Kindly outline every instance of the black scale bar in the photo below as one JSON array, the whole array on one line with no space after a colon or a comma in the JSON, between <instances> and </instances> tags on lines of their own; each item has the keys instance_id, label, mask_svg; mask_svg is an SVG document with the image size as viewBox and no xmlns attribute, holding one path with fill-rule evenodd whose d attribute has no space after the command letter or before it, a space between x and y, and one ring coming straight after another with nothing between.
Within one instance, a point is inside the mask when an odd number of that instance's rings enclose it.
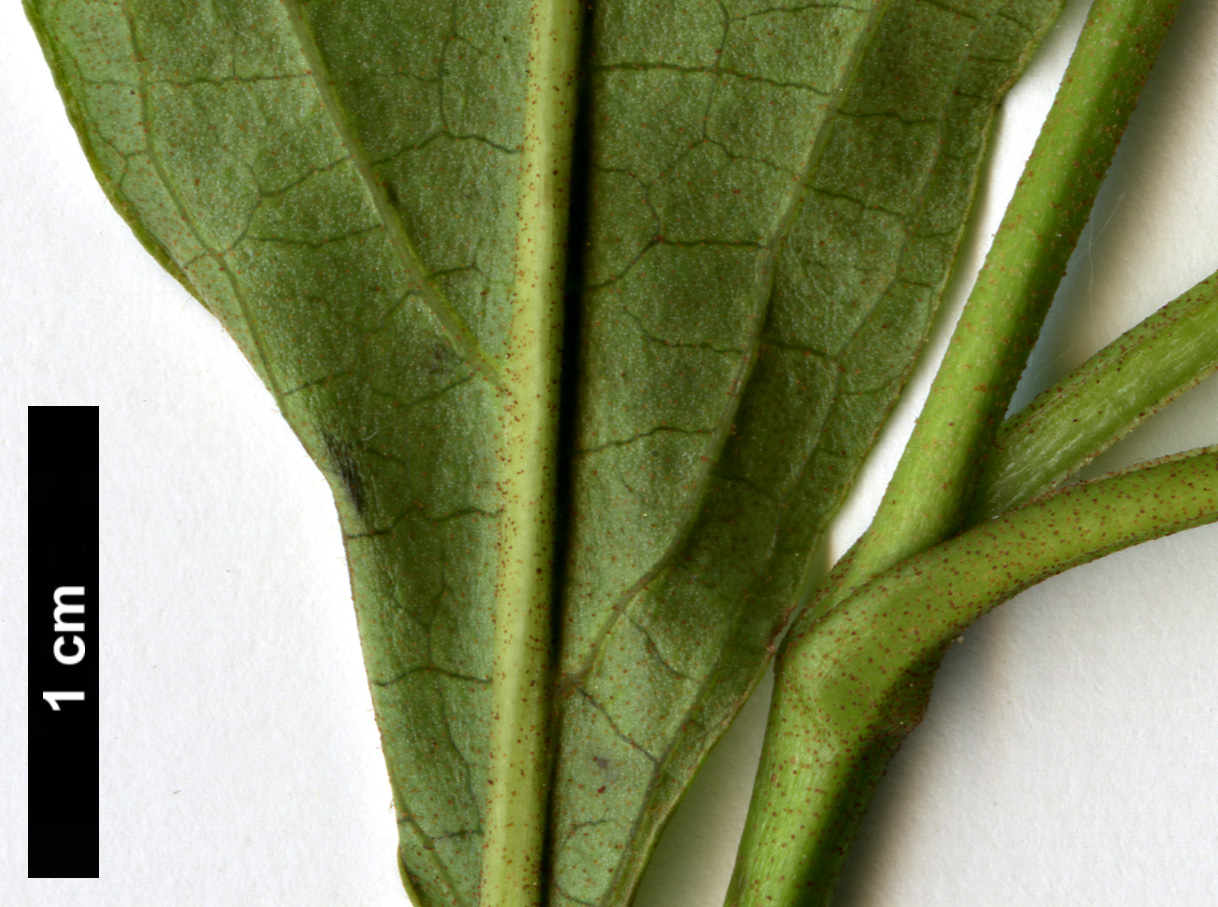
<instances>
[{"instance_id":1,"label":"black scale bar","mask_svg":"<svg viewBox=\"0 0 1218 907\"><path fill-rule=\"evenodd\" d=\"M99 874L99 796L98 607L99 481L98 438L99 412L97 407L28 407L29 466L28 471L29 674L28 731L28 878L97 878Z\"/></svg>"}]
</instances>

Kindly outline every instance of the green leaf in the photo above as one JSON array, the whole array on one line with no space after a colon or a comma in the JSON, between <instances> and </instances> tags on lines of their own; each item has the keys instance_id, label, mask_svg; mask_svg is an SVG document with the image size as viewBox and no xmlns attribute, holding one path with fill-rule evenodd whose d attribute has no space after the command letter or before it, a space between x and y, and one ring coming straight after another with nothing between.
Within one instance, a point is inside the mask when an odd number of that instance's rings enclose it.
<instances>
[{"instance_id":1,"label":"green leaf","mask_svg":"<svg viewBox=\"0 0 1218 907\"><path fill-rule=\"evenodd\" d=\"M994 106L1059 8L1059 3L871 4L862 8L731 6L727 23L709 2L702 16L640 4L606 4L594 20L590 101L591 167L571 549L565 606L561 686L562 732L554 797L555 903L626 903L665 819L696 768L756 683L787 618L805 592L812 553L897 395L927 332L963 229Z\"/></svg>"},{"instance_id":2,"label":"green leaf","mask_svg":"<svg viewBox=\"0 0 1218 907\"><path fill-rule=\"evenodd\" d=\"M1056 0L981 0L953 5L878 1L855 8L704 3L671 8L622 0L597 6L582 64L587 84L577 236L583 259L578 352L564 401L553 400L563 225L530 226L530 197L565 212L562 140L533 137L530 123L551 123L529 100L575 84L537 51L571 55L580 45L573 24L548 33L528 2L395 6L237 2L210 4L30 0L27 6L90 162L114 204L157 259L219 318L246 354L334 491L347 548L359 626L398 813L404 879L423 904L475 904L481 885L525 891L536 868L504 869L504 844L523 801L529 837L538 838L545 755L546 607L550 504L558 404L573 408L573 489L559 496L565 549L553 901L624 902L672 805L763 669L780 628L803 595L812 551L894 401L928 329L962 234L995 105L1061 4ZM505 714L517 693L528 698L522 718ZM541 282L551 288L518 305Z\"/></svg>"},{"instance_id":3,"label":"green leaf","mask_svg":"<svg viewBox=\"0 0 1218 907\"><path fill-rule=\"evenodd\" d=\"M250 360L334 491L347 548L362 643L398 812L403 869L415 893L426 903L473 904L477 898L489 775L493 615L503 506L498 457L515 251L526 41L523 4L472 5L461 14L423 3L414 17L347 2L308 7L304 13L278 3L158 4L65 2L28 5L88 156L109 196L140 237L224 324Z\"/></svg>"}]
</instances>

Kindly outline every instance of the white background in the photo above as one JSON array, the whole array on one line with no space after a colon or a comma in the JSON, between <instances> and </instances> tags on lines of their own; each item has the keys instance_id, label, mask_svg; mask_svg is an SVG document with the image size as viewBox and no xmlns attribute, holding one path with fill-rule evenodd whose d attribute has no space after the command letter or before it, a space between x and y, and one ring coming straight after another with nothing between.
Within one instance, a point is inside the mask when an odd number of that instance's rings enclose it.
<instances>
[{"instance_id":1,"label":"white background","mask_svg":"<svg viewBox=\"0 0 1218 907\"><path fill-rule=\"evenodd\" d=\"M105 905L405 905L394 865L395 825L359 654L337 523L327 490L252 372L215 322L146 256L95 185L17 3L0 5L0 576L6 605L0 616L0 812L0 905ZM843 882L840 902L849 905L1187 905L1218 902L1218 527L1207 527L1107 558L1039 586L977 623L947 657L927 719L905 745L878 794ZM101 879L26 880L25 407L31 403L101 406ZM1218 2L1186 0L1079 249L1025 383L1025 394L1055 379L1161 304L1218 267ZM699 907L720 904L745 808L765 710L763 690L709 761L661 843L638 902L641 907ZM1087 4L1075 1L1025 79L1008 98L984 200L970 236L972 268L992 233L1049 101ZM1108 467L1218 440L1218 383L1211 380L1108 454ZM925 366L834 533L840 552L865 525L907 432L930 370ZM958 278L947 315L957 312L970 278Z\"/></svg>"}]
</instances>

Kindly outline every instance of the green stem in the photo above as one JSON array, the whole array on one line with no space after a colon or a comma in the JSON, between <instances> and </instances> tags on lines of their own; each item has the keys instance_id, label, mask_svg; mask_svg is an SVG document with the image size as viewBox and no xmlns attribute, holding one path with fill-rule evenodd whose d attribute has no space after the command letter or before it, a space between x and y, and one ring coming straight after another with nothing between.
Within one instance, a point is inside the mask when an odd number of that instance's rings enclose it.
<instances>
[{"instance_id":1,"label":"green stem","mask_svg":"<svg viewBox=\"0 0 1218 907\"><path fill-rule=\"evenodd\" d=\"M728 905L807 905L827 903L859 820L889 759L923 712L945 641L980 613L1051 572L1114 549L1116 536L1072 530L1066 540L1054 535L1056 508L1093 502L1094 486L1084 486L933 548L961 529L978 474L1149 70L1180 0L1096 0L1036 146L990 250L913 434L872 526L830 577L826 590L795 625L779 658L778 677L764 748L728 901ZM1123 514L1134 519L1120 544L1133 544L1141 527L1151 534L1173 531L1170 513L1157 522L1145 515L1155 502L1137 502ZM1039 526L1047 531L1039 543L1051 556L1044 564L1018 546L1030 541L1022 534ZM1213 456L1201 462L1213 487ZM1101 509L1090 516L1103 530L1107 514ZM998 523L1012 527L986 545ZM1073 554L1066 549L1087 539L1091 546ZM1125 485L1108 486L1117 499Z\"/></svg>"},{"instance_id":2,"label":"green stem","mask_svg":"<svg viewBox=\"0 0 1218 907\"><path fill-rule=\"evenodd\" d=\"M1059 486L1128 431L1218 369L1218 272L1188 290L1112 343L1005 422L988 457L975 499L970 522L977 522L997 515Z\"/></svg>"},{"instance_id":3,"label":"green stem","mask_svg":"<svg viewBox=\"0 0 1218 907\"><path fill-rule=\"evenodd\" d=\"M810 621L867 578L959 531L980 466L994 437L1118 143L1180 0L1096 0L1037 142L972 291L913 434L873 522L847 566L837 577L839 593L825 597L803 618Z\"/></svg>"},{"instance_id":4,"label":"green stem","mask_svg":"<svg viewBox=\"0 0 1218 907\"><path fill-rule=\"evenodd\" d=\"M977 617L1026 588L1058 572L1139 542L1218 520L1218 447L1080 485L988 522L909 559L865 584L809 631L789 644L775 691L775 699L749 815L728 900L729 905L820 905L828 902L859 813L889 756L921 718L927 688L946 645Z\"/></svg>"},{"instance_id":5,"label":"green stem","mask_svg":"<svg viewBox=\"0 0 1218 907\"><path fill-rule=\"evenodd\" d=\"M530 44L516 256L516 278L501 401L503 411L500 485L503 497L502 533L498 548L489 780L480 898L481 907L536 907L540 902L550 763L550 691L551 611L557 429L569 182L576 100L576 68L582 10L577 0L534 0L530 7Z\"/></svg>"}]
</instances>

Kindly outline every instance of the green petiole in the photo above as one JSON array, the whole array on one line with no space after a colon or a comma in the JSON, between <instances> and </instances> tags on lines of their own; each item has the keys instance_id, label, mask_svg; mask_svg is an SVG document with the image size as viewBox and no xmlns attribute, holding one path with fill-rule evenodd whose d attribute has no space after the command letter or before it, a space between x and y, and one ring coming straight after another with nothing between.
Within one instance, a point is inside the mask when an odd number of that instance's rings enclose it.
<instances>
[{"instance_id":1,"label":"green petiole","mask_svg":"<svg viewBox=\"0 0 1218 907\"><path fill-rule=\"evenodd\" d=\"M1113 342L1057 384L1038 396L1029 406L1004 423L990 452L974 503L970 523L993 517L1059 485L1128 431L1218 369L1218 273L1197 284Z\"/></svg>"}]
</instances>

